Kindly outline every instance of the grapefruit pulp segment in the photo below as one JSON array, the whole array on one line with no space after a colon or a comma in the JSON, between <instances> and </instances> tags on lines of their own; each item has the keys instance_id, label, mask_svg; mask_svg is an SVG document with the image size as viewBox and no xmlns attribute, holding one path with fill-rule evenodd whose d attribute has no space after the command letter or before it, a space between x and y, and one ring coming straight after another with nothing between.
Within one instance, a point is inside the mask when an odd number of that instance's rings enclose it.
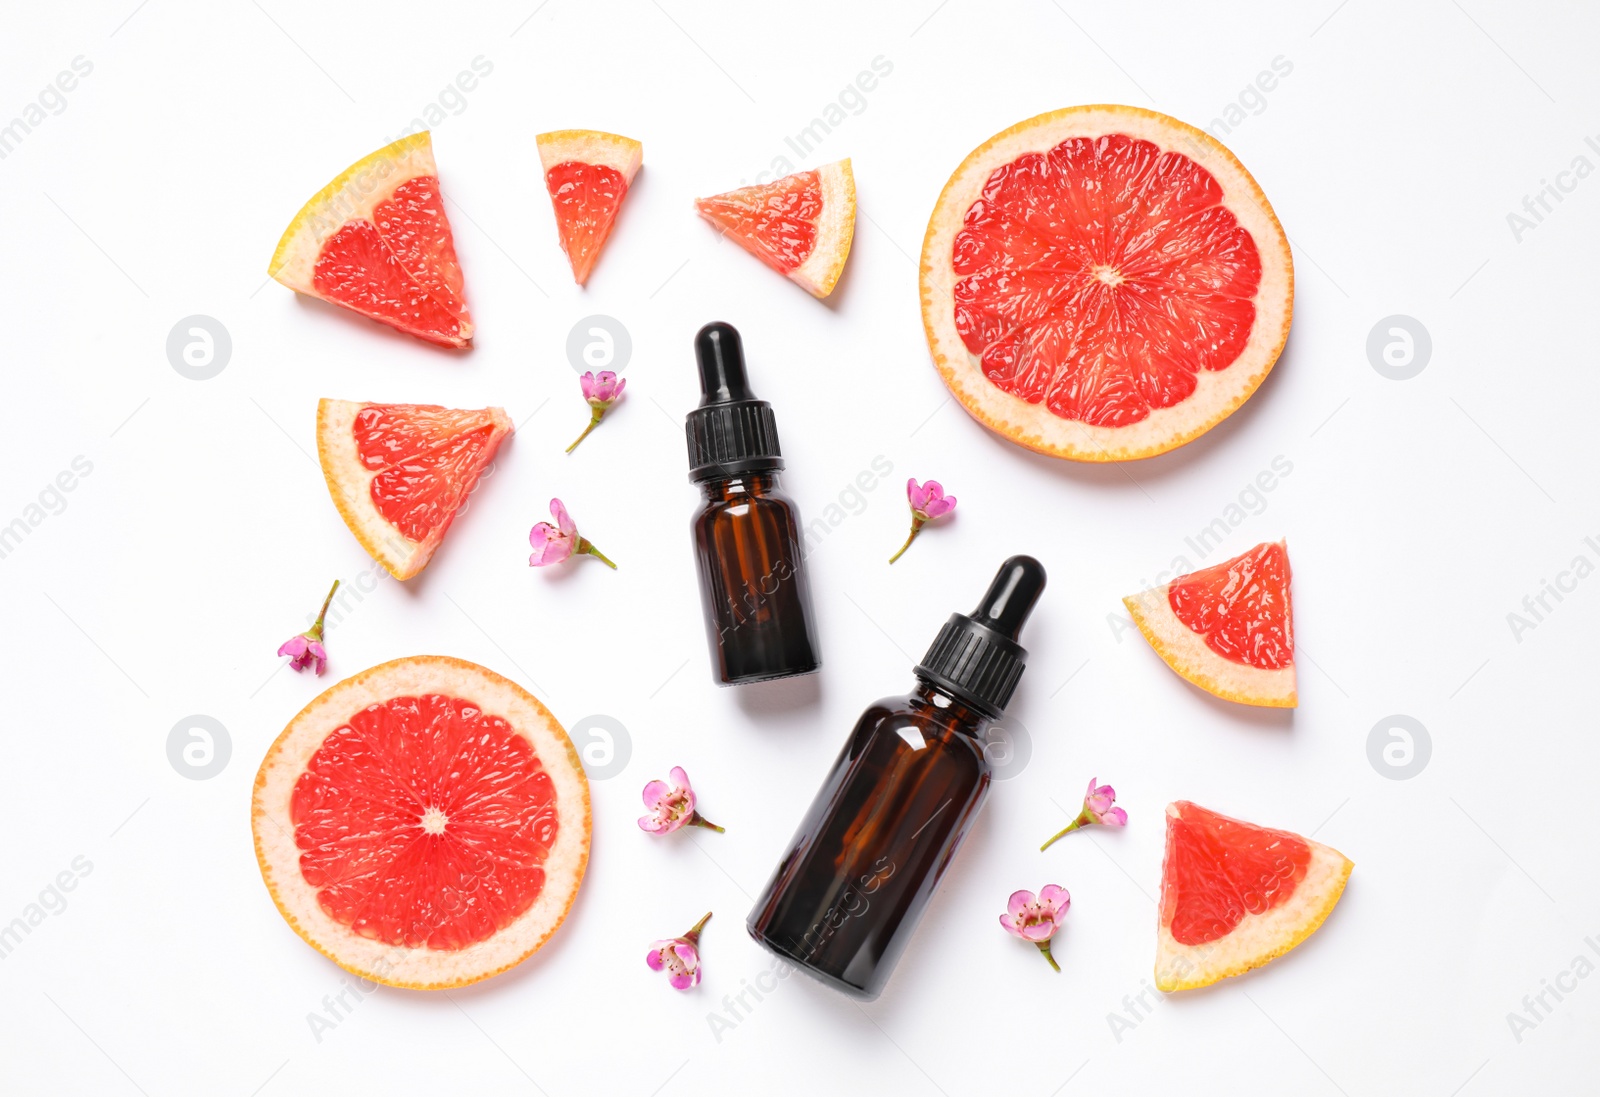
<instances>
[{"instance_id":1,"label":"grapefruit pulp segment","mask_svg":"<svg viewBox=\"0 0 1600 1097\"><path fill-rule=\"evenodd\" d=\"M1258 967L1301 943L1322 924L1341 896L1354 864L1335 849L1286 831L1257 826L1224 816L1184 800L1168 805L1156 966L1157 987L1165 991L1197 988Z\"/></svg>"},{"instance_id":2,"label":"grapefruit pulp segment","mask_svg":"<svg viewBox=\"0 0 1600 1097\"><path fill-rule=\"evenodd\" d=\"M451 347L467 346L474 329L464 297L463 279L439 185L429 134L425 131L392 143L350 166L304 205L284 232L269 266L270 276L297 292L323 299L430 342Z\"/></svg>"},{"instance_id":3,"label":"grapefruit pulp segment","mask_svg":"<svg viewBox=\"0 0 1600 1097\"><path fill-rule=\"evenodd\" d=\"M512 426L503 409L454 410L430 405L376 404L323 399L318 406L318 451L326 482L340 515L363 547L397 579L409 579L424 568Z\"/></svg>"},{"instance_id":4,"label":"grapefruit pulp segment","mask_svg":"<svg viewBox=\"0 0 1600 1097\"><path fill-rule=\"evenodd\" d=\"M576 283L585 284L608 237L617 213L642 162L642 144L632 139L600 131L584 130L561 130L538 135L536 141L557 224L560 245L568 257Z\"/></svg>"},{"instance_id":5,"label":"grapefruit pulp segment","mask_svg":"<svg viewBox=\"0 0 1600 1097\"><path fill-rule=\"evenodd\" d=\"M846 159L779 179L696 200L697 212L773 270L792 279L820 299L829 295L837 283L851 247L856 208L855 187L850 161Z\"/></svg>"},{"instance_id":6,"label":"grapefruit pulp segment","mask_svg":"<svg viewBox=\"0 0 1600 1097\"><path fill-rule=\"evenodd\" d=\"M587 864L591 823L588 785L572 743L544 706L514 683L474 664L444 657L421 656L383 664L332 686L297 715L270 748L256 776L251 825L263 878L282 915L302 938L350 972L391 985L427 990L464 985L505 970L540 948L567 915Z\"/></svg>"}]
</instances>

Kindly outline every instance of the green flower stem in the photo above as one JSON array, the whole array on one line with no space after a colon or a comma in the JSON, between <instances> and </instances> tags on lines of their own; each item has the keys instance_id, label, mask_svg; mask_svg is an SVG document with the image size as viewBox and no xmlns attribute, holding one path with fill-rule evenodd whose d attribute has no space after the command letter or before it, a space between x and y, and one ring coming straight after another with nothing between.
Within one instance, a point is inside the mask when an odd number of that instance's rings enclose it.
<instances>
[{"instance_id":1,"label":"green flower stem","mask_svg":"<svg viewBox=\"0 0 1600 1097\"><path fill-rule=\"evenodd\" d=\"M604 409L598 407L593 409L591 421L574 442L566 448L566 453L570 454L589 434L601 421L604 415Z\"/></svg>"},{"instance_id":2,"label":"green flower stem","mask_svg":"<svg viewBox=\"0 0 1600 1097\"><path fill-rule=\"evenodd\" d=\"M1048 940L1036 942L1038 949L1044 956L1054 970L1059 973L1061 969L1059 965L1052 955L1050 944Z\"/></svg>"},{"instance_id":3,"label":"green flower stem","mask_svg":"<svg viewBox=\"0 0 1600 1097\"><path fill-rule=\"evenodd\" d=\"M691 930L684 934L685 939L693 944L697 943L703 929L712 916L712 912L709 912L699 920Z\"/></svg>"},{"instance_id":4,"label":"green flower stem","mask_svg":"<svg viewBox=\"0 0 1600 1097\"><path fill-rule=\"evenodd\" d=\"M585 553L595 556L612 569L617 571L617 565L587 539L580 536L577 548L580 553Z\"/></svg>"},{"instance_id":5,"label":"green flower stem","mask_svg":"<svg viewBox=\"0 0 1600 1097\"><path fill-rule=\"evenodd\" d=\"M1069 833L1090 822L1087 811L1083 811L1072 823L1046 841L1040 848L1042 852L1052 844Z\"/></svg>"},{"instance_id":6,"label":"green flower stem","mask_svg":"<svg viewBox=\"0 0 1600 1097\"><path fill-rule=\"evenodd\" d=\"M906 540L901 547L888 561L891 565L899 559L910 546L926 521L914 515L910 531Z\"/></svg>"},{"instance_id":7,"label":"green flower stem","mask_svg":"<svg viewBox=\"0 0 1600 1097\"><path fill-rule=\"evenodd\" d=\"M315 621L305 635L311 640L320 642L323 638L325 617L335 593L340 585L340 580L336 579L327 595Z\"/></svg>"},{"instance_id":8,"label":"green flower stem","mask_svg":"<svg viewBox=\"0 0 1600 1097\"><path fill-rule=\"evenodd\" d=\"M690 819L690 825L700 826L718 833L725 833L725 828L715 824L706 819L697 812L695 812Z\"/></svg>"}]
</instances>

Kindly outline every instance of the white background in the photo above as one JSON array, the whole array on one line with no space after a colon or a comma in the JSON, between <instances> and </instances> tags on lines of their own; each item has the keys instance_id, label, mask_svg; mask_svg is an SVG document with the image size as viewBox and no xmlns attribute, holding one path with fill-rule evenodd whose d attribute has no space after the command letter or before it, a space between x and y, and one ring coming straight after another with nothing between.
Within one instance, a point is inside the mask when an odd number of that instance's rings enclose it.
<instances>
[{"instance_id":1,"label":"white background","mask_svg":"<svg viewBox=\"0 0 1600 1097\"><path fill-rule=\"evenodd\" d=\"M1506 616L1594 546L1594 261L1600 179L1586 178L1519 241L1506 217L1600 136L1595 13L1578 4L1347 4L815 3L786 12L751 4L372 4L123 2L8 7L0 34L0 122L20 113L79 54L94 71L0 162L6 386L0 525L18 517L80 455L93 469L0 565L7 720L0 778L0 924L20 916L78 856L93 867L0 964L0 1087L9 1093L816 1093L1498 1094L1578 1091L1600 1009L1600 978L1568 976L1600 925L1594 858L1596 578L1587 578L1519 639ZM969 149L1022 117L1077 102L1131 102L1208 126L1280 55L1294 67L1225 138L1260 181L1294 240L1298 294L1288 351L1246 408L1181 452L1125 467L1084 467L1028 454L983 431L945 396L920 333L915 256L938 189ZM448 995L377 991L317 1040L308 1020L345 977L287 929L262 887L250 845L248 794L264 748L317 689L379 661L420 652L464 656L527 684L566 724L607 713L629 729L631 762L594 788L593 863L570 920L547 948L512 974ZM735 1018L723 1003L770 966L741 923L845 734L867 702L911 687L909 669L950 611L969 609L1002 557L1033 552L1051 570L1014 715L1032 732L1029 764L998 785L885 995L863 1008L796 976ZM712 688L693 575L682 415L696 400L691 334L718 317L742 328L757 390L777 408L792 492L807 517L822 516L878 454L895 469L810 557L825 664L817 679L735 692ZM264 281L274 242L301 202L346 165L398 134L480 55L494 68L433 134L479 337L469 354L444 353ZM1164 803L1180 798L1330 842L1357 862L1346 896L1315 938L1265 970L1110 1021L1150 979ZM1120 600L1167 567L1279 455L1293 469L1232 534L1227 552L1286 535L1294 560L1301 708L1289 716L1217 702L1179 681L1120 620ZM334 513L314 458L314 408L318 397L504 406L520 425L427 572L404 586L381 577ZM693 216L690 199L750 181L783 154L797 167L852 156L862 210L845 279L825 304L773 275ZM641 138L646 162L587 290L575 287L557 245L533 136L560 127L599 127ZM616 316L634 339L626 400L572 458L561 451L587 419L564 340L592 312ZM337 577L369 589L331 632L332 667L321 682L281 669L273 653ZM1055 973L995 922L1010 891L1053 881L1074 894ZM528 569L526 535L555 494L622 568ZM641 834L639 787L681 763L726 833ZM168 330L189 314L212 315L232 333L232 359L213 381L186 381L166 360ZM1367 361L1367 333L1390 314L1413 316L1432 333L1432 360L1415 380L1386 380ZM167 761L168 730L194 713L228 728L232 761L210 781L187 780ZM679 995L642 963L648 941L683 931L708 908L704 984ZM1368 733L1394 713L1422 721L1433 749L1422 773L1397 782L1368 761ZM880 55L894 69L805 161L784 145ZM1132 824L1036 849L1075 809L1091 774L1115 784ZM902 484L940 478L961 506L888 569L908 522ZM1522 1001L1558 979L1577 988L1535 1014Z\"/></svg>"}]
</instances>

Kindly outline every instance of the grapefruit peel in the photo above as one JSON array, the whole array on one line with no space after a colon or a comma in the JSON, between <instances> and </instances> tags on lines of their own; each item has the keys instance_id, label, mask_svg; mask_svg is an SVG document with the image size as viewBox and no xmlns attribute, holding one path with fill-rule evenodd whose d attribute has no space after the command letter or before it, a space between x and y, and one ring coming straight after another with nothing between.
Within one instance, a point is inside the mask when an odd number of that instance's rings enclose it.
<instances>
[{"instance_id":1,"label":"grapefruit peel","mask_svg":"<svg viewBox=\"0 0 1600 1097\"><path fill-rule=\"evenodd\" d=\"M405 989L446 989L470 984L504 972L540 950L568 915L588 864L592 820L589 787L577 752L564 730L542 703L518 685L476 664L445 656L415 656L380 664L331 686L296 715L268 750L256 776L252 801L252 827L258 866L276 907L294 932L338 966L362 978ZM460 697L476 703L484 713L501 717L529 741L552 781L562 821L545 863L545 883L533 905L510 925L486 939L458 950L396 947L356 933L322 909L315 890L302 876L290 806L297 781L324 740L365 708L397 698L430 694Z\"/></svg>"},{"instance_id":2,"label":"grapefruit peel","mask_svg":"<svg viewBox=\"0 0 1600 1097\"><path fill-rule=\"evenodd\" d=\"M923 321L932 359L947 387L973 418L1007 439L1039 453L1085 462L1113 462L1158 456L1200 436L1238 409L1265 379L1283 350L1292 318L1293 262L1287 238L1263 192L1243 164L1222 144L1202 130L1158 112L1113 103L1067 107L1028 119L1000 132L971 152L947 181L931 216L922 247L920 280ZM1246 347L1225 369L1199 369L1195 392L1174 406L1152 409L1146 417L1127 426L1099 426L1057 416L1042 403L1035 404L1006 392L990 382L958 332L953 316L956 282L951 250L969 209L979 199L993 171L1029 153L1044 154L1070 138L1123 134L1188 158L1209 173L1224 190L1223 204L1251 236L1260 255L1261 277L1254 300L1255 316Z\"/></svg>"}]
</instances>

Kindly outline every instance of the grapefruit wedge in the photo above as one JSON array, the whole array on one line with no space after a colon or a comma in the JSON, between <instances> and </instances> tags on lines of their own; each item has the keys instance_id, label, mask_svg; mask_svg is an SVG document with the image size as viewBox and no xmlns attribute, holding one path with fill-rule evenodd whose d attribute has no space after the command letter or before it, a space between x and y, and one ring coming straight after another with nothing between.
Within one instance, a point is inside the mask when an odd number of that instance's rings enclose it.
<instances>
[{"instance_id":1,"label":"grapefruit wedge","mask_svg":"<svg viewBox=\"0 0 1600 1097\"><path fill-rule=\"evenodd\" d=\"M591 130L561 130L538 135L536 141L554 211L561 247L568 257L577 284L585 284L607 239L619 209L642 162L642 143L614 134Z\"/></svg>"},{"instance_id":2,"label":"grapefruit wedge","mask_svg":"<svg viewBox=\"0 0 1600 1097\"><path fill-rule=\"evenodd\" d=\"M297 292L331 302L429 342L448 347L468 347L474 329L464 297L463 279L442 197L428 131L396 141L353 164L309 200L286 228L269 266L269 276Z\"/></svg>"},{"instance_id":3,"label":"grapefruit wedge","mask_svg":"<svg viewBox=\"0 0 1600 1097\"><path fill-rule=\"evenodd\" d=\"M1354 864L1335 849L1286 831L1265 828L1224 816L1184 800L1168 805L1155 975L1157 988L1166 992L1202 987L1260 966L1304 942L1323 922L1339 900Z\"/></svg>"},{"instance_id":4,"label":"grapefruit wedge","mask_svg":"<svg viewBox=\"0 0 1600 1097\"><path fill-rule=\"evenodd\" d=\"M850 161L846 159L815 169L787 176L770 183L746 187L695 201L697 212L772 269L796 282L818 299L827 297L838 282L851 247L856 209L855 187Z\"/></svg>"},{"instance_id":5,"label":"grapefruit wedge","mask_svg":"<svg viewBox=\"0 0 1600 1097\"><path fill-rule=\"evenodd\" d=\"M263 879L281 914L303 939L345 969L370 980L416 990L463 986L504 971L538 950L558 928L571 906L587 865L591 827L589 788L577 754L564 730L539 701L510 680L472 663L446 657L421 656L386 662L330 687L293 718L268 751L256 776L252 805L254 845Z\"/></svg>"},{"instance_id":6,"label":"grapefruit wedge","mask_svg":"<svg viewBox=\"0 0 1600 1097\"><path fill-rule=\"evenodd\" d=\"M1285 542L1263 543L1234 558L1176 579L1171 583L1122 599L1133 620L1152 647L1175 672L1199 687L1226 700L1266 707L1297 707L1290 580L1291 574Z\"/></svg>"},{"instance_id":7,"label":"grapefruit wedge","mask_svg":"<svg viewBox=\"0 0 1600 1097\"><path fill-rule=\"evenodd\" d=\"M319 401L317 432L319 458L330 494L342 518L364 548L397 579L407 580L422 570L438 547L458 511L513 425L502 408L459 410L430 405L366 403L326 399Z\"/></svg>"},{"instance_id":8,"label":"grapefruit wedge","mask_svg":"<svg viewBox=\"0 0 1600 1097\"><path fill-rule=\"evenodd\" d=\"M1121 461L1164 453L1202 434L1237 409L1265 379L1285 344L1292 312L1293 270L1288 240L1261 190L1240 162L1210 135L1168 116L1133 107L1097 105L1068 108L1035 117L998 134L969 155L947 182L929 221L921 259L921 309L932 358L948 388L974 418L1008 439L1041 453L1088 462Z\"/></svg>"}]
</instances>

